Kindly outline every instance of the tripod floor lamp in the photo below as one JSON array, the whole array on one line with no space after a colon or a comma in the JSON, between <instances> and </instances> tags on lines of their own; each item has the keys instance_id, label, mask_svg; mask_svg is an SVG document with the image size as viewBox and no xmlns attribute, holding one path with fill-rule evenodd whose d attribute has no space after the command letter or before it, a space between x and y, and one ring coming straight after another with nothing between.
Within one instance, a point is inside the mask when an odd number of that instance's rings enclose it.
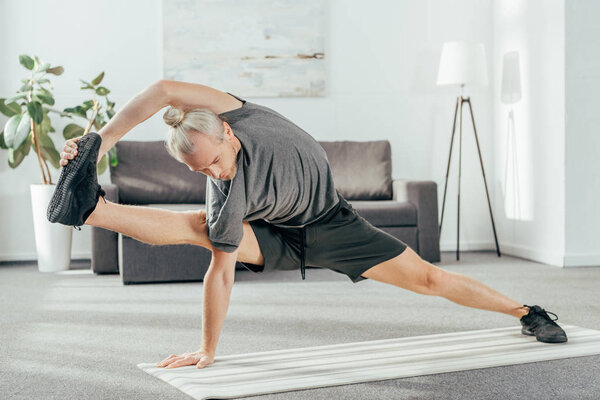
<instances>
[{"instance_id":1,"label":"tripod floor lamp","mask_svg":"<svg viewBox=\"0 0 600 400\"><path fill-rule=\"evenodd\" d=\"M456 259L459 260L460 246L460 200L461 178L462 148L462 126L463 104L468 103L478 151L492 225L497 253L501 257L496 231L482 158L470 97L463 97L464 85L487 85L487 73L484 48L482 44L462 41L444 43L441 56L438 74L437 85L461 85L461 95L457 97L446 175L440 226L440 238L443 222L447 188L454 139L456 130L456 124L457 114L459 118L459 153L457 224L457 238Z\"/></svg>"}]
</instances>

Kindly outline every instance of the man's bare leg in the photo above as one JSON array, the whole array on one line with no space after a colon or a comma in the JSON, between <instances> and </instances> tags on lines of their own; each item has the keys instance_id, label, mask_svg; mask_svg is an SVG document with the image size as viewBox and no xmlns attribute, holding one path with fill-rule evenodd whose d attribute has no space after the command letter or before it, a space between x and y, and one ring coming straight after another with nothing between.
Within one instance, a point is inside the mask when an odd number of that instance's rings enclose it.
<instances>
[{"instance_id":1,"label":"man's bare leg","mask_svg":"<svg viewBox=\"0 0 600 400\"><path fill-rule=\"evenodd\" d=\"M498 292L478 281L462 274L446 271L431 264L424 260L409 247L404 252L393 258L377 265L364 272L362 276L410 290L422 294L444 297L449 300L458 304L470 307L499 312L520 318L528 313L529 309L518 302Z\"/></svg>"},{"instance_id":2,"label":"man's bare leg","mask_svg":"<svg viewBox=\"0 0 600 400\"><path fill-rule=\"evenodd\" d=\"M94 211L86 221L86 225L97 226L129 236L145 243L157 245L176 244L193 244L213 250L207 234L205 213L201 211L189 211L179 212L155 208L117 204L100 199ZM252 229L248 222L243 222L243 237L239 247L238 261L247 262L258 265L264 265L264 260L257 241Z\"/></svg>"},{"instance_id":3,"label":"man's bare leg","mask_svg":"<svg viewBox=\"0 0 600 400\"><path fill-rule=\"evenodd\" d=\"M520 318L528 313L528 308L468 276L443 270L425 261L409 247L401 254L371 268L362 274L364 277L404 288L418 293L443 297L458 304L470 307L500 312ZM117 204L100 200L95 210L87 219L86 224L100 227L124 234L146 243L158 245L171 244L189 244L198 245L211 250L212 246L207 236L205 214L201 211L192 211L178 212L161 209ZM237 260L263 266L264 260L253 231L248 223L243 223L244 234L240 246Z\"/></svg>"}]
</instances>

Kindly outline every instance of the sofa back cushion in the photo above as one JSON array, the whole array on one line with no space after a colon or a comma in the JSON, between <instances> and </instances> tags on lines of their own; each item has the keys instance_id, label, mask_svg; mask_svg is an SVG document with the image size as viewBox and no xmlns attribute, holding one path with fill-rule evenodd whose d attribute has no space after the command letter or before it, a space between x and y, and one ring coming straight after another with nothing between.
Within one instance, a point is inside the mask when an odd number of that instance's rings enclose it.
<instances>
[{"instance_id":1,"label":"sofa back cushion","mask_svg":"<svg viewBox=\"0 0 600 400\"><path fill-rule=\"evenodd\" d=\"M205 203L206 175L190 171L186 165L177 161L168 154L163 141L118 141L117 146L118 165L110 168L112 182L119 186L119 198L122 203L131 204L174 203ZM358 142L354 141L323 141L319 142L326 152L337 189L347 200L392 200L391 155L391 147L388 140Z\"/></svg>"},{"instance_id":2,"label":"sofa back cushion","mask_svg":"<svg viewBox=\"0 0 600 400\"><path fill-rule=\"evenodd\" d=\"M392 200L391 153L391 147L389 141L385 140L378 141L332 141L328 142L324 141L319 142L326 152L331 167L334 180L337 189L344 198L350 200Z\"/></svg>"},{"instance_id":3,"label":"sofa back cushion","mask_svg":"<svg viewBox=\"0 0 600 400\"><path fill-rule=\"evenodd\" d=\"M117 149L118 165L110 168L112 182L119 187L119 196L120 202L128 204L173 203L205 203L206 176L200 173L190 171L186 165L177 161L168 154L163 141L121 141L116 144Z\"/></svg>"}]
</instances>

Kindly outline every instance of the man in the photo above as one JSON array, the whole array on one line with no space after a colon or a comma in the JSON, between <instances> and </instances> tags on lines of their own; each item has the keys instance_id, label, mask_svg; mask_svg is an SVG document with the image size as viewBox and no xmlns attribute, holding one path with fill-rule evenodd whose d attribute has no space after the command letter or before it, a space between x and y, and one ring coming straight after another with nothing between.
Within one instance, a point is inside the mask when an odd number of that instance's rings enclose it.
<instances>
[{"instance_id":1,"label":"man","mask_svg":"<svg viewBox=\"0 0 600 400\"><path fill-rule=\"evenodd\" d=\"M305 280L305 264L325 267L346 275L355 283L365 279L373 279L422 294L440 296L461 305L508 314L520 319L523 334L536 336L539 341L556 343L567 341L566 334L540 306L523 305L464 275L445 271L425 261L403 242L368 224L336 190L325 152L314 138L276 111L204 85L161 79L134 97L101 130L66 142L61 155L63 170L48 211L50 221L76 226L86 224L116 231L150 244L195 244L211 250L212 259L204 280L202 343L198 351L168 357L156 365L168 368L192 365L202 368L213 363L219 335L224 321L234 280L236 259L255 272L277 269L300 269ZM95 163L128 131L166 106L171 106L162 117L170 127L166 143L169 153L194 171L207 175L207 211L181 212L117 204L98 200L104 193L97 181Z\"/></svg>"}]
</instances>

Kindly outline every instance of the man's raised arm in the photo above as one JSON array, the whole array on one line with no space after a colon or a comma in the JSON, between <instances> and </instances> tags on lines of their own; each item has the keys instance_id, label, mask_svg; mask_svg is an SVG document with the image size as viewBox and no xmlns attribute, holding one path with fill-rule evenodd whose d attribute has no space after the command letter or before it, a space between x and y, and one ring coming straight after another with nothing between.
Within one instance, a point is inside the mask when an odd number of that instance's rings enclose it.
<instances>
[{"instance_id":1,"label":"man's raised arm","mask_svg":"<svg viewBox=\"0 0 600 400\"><path fill-rule=\"evenodd\" d=\"M187 111L196 108L206 108L217 114L239 108L243 105L239 100L225 92L200 84L163 79L155 82L127 102L123 108L117 112L99 132L102 141L98 156L98 160L128 132L134 127L147 119L166 106L170 105ZM66 141L61 157L61 165L65 166L75 155L77 137Z\"/></svg>"},{"instance_id":2,"label":"man's raised arm","mask_svg":"<svg viewBox=\"0 0 600 400\"><path fill-rule=\"evenodd\" d=\"M144 121L169 104L166 91L164 87L163 81L157 81L149 86L126 103L124 107L115 114L104 127L100 129L99 133L102 139L101 147L99 151L98 160L122 137L134 127Z\"/></svg>"}]
</instances>

